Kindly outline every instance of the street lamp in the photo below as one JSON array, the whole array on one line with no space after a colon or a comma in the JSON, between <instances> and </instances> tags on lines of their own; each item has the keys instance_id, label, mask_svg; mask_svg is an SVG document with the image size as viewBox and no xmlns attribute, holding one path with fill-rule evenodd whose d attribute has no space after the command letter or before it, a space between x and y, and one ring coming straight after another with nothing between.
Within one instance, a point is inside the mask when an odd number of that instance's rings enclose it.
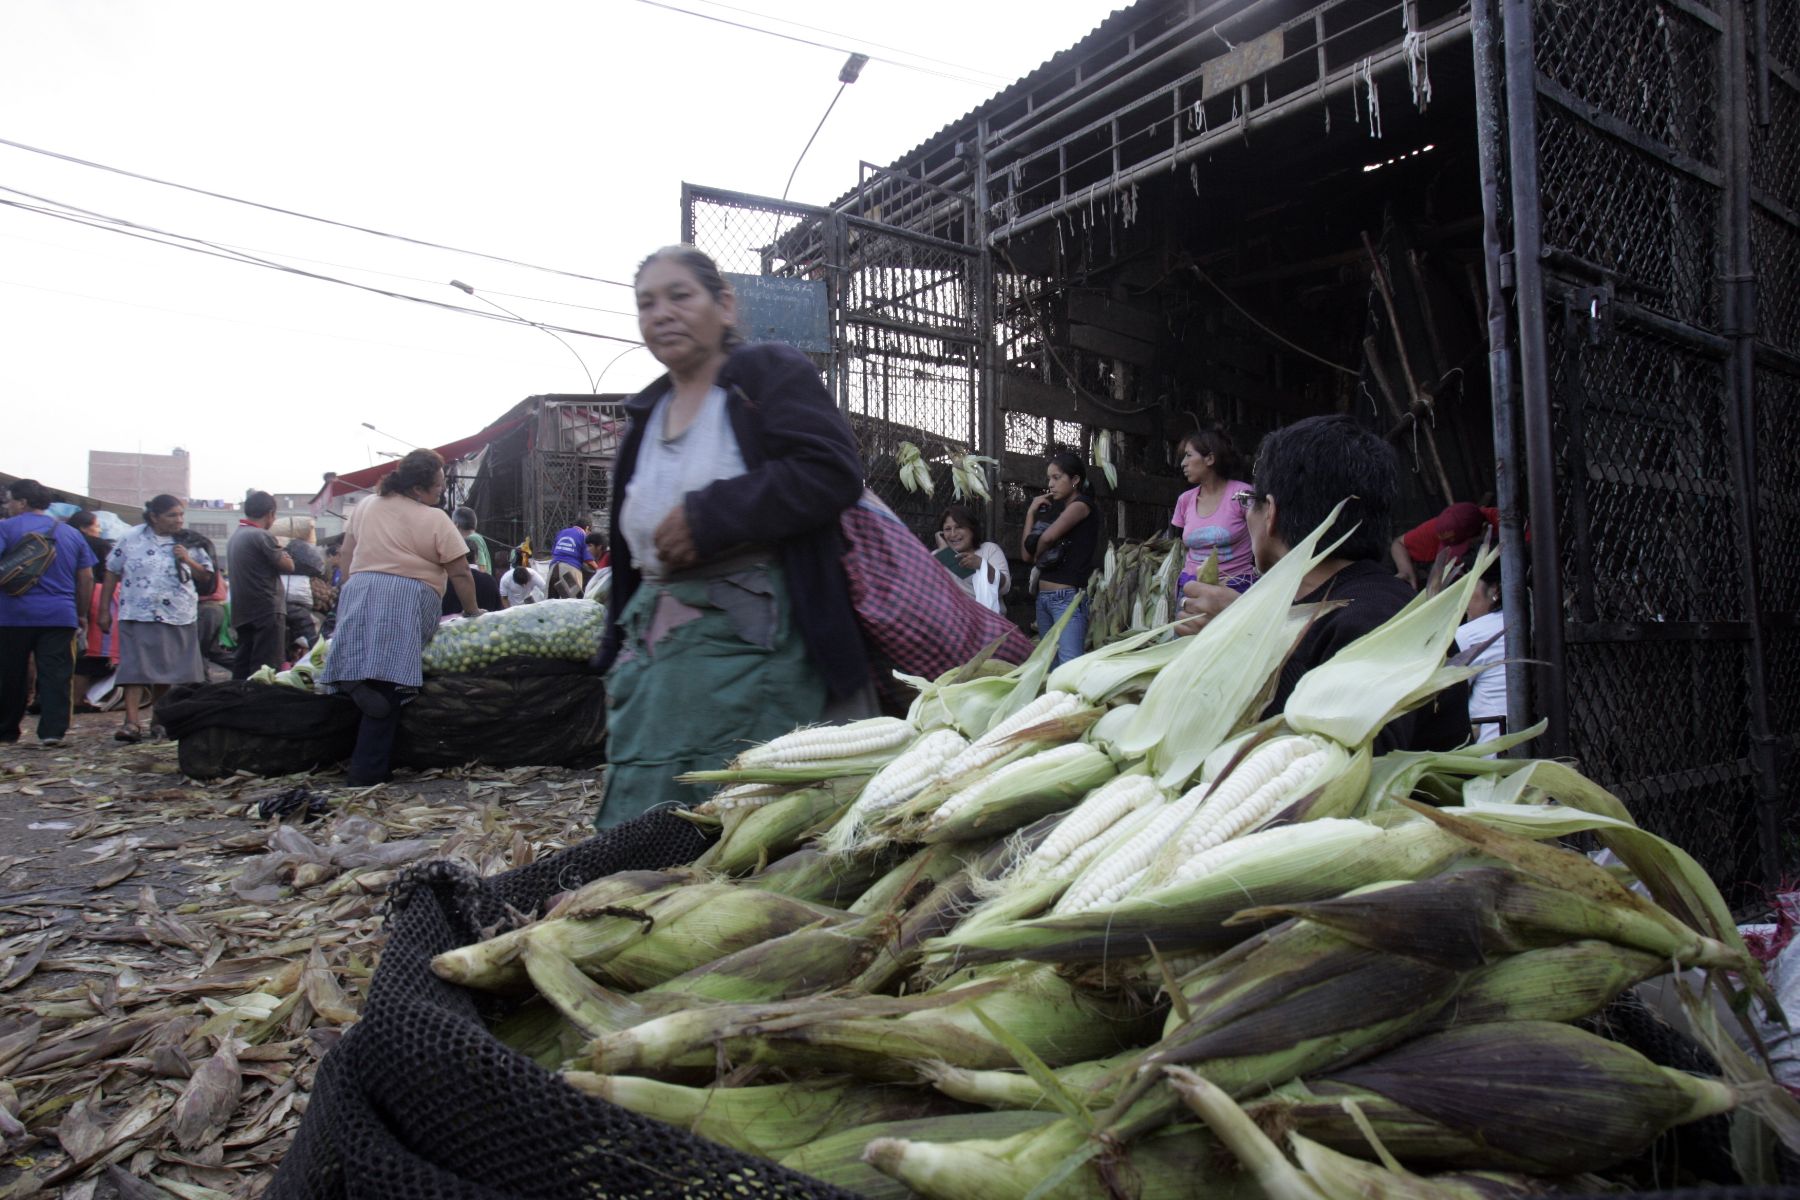
<instances>
[{"instance_id":1,"label":"street lamp","mask_svg":"<svg viewBox=\"0 0 1800 1200\"><path fill-rule=\"evenodd\" d=\"M791 171L781 197L785 201L800 166L844 90L858 79L861 71L870 62L867 55L851 53L839 73L840 86L805 146Z\"/></svg>"},{"instance_id":2,"label":"street lamp","mask_svg":"<svg viewBox=\"0 0 1800 1200\"><path fill-rule=\"evenodd\" d=\"M372 423L365 421L360 424L365 428L415 449L420 448L417 444L377 428Z\"/></svg>"},{"instance_id":3,"label":"street lamp","mask_svg":"<svg viewBox=\"0 0 1800 1200\"><path fill-rule=\"evenodd\" d=\"M597 381L578 352L563 338L542 324L524 317L480 294L470 285L462 281L453 279L449 284L470 296L486 303L512 318L546 333L564 346L579 363L593 393L598 394Z\"/></svg>"}]
</instances>

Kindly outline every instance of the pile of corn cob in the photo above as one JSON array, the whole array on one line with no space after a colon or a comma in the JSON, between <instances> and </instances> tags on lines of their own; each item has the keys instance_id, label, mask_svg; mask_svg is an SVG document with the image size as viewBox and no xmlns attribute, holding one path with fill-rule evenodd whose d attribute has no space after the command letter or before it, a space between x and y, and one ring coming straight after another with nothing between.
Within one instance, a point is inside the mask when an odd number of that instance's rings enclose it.
<instances>
[{"instance_id":1,"label":"pile of corn cob","mask_svg":"<svg viewBox=\"0 0 1800 1200\"><path fill-rule=\"evenodd\" d=\"M722 786L690 819L717 827L720 839L691 867L605 876L563 897L542 919L437 958L444 979L522 998L495 1033L585 1092L873 1197L1007 1198L1254 1196L1300 1200L1598 1191L1671 1126L1734 1110L1794 1144L1800 1109L1712 1026L1726 1078L1700 1078L1661 1067L1582 1024L1634 983L1682 967L1728 995L1770 996L1713 884L1685 852L1636 826L1619 801L1563 764L1456 753L1372 755L1375 732L1470 671L1444 657L1478 571L1408 609L1303 678L1280 718L1258 720L1273 677L1315 613L1293 605L1301 576L1327 553L1316 533L1194 638L1153 628L1051 670L1044 652L1015 668L981 662L917 688L910 715L787 734L700 778ZM1624 866L1615 873L1554 842L1580 833L1595 836Z\"/></svg>"},{"instance_id":2,"label":"pile of corn cob","mask_svg":"<svg viewBox=\"0 0 1800 1200\"><path fill-rule=\"evenodd\" d=\"M1168 624L1176 614L1176 584L1186 552L1180 544L1161 537L1147 542L1118 542L1108 547L1102 566L1091 575L1087 588L1089 607L1087 646L1090 651L1117 641L1126 636Z\"/></svg>"}]
</instances>

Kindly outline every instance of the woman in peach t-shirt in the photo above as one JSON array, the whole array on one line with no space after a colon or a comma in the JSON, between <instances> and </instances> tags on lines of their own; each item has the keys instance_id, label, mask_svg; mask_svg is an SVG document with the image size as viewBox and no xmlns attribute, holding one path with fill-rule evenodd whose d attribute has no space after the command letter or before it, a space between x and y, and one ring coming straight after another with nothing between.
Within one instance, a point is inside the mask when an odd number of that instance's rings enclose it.
<instances>
[{"instance_id":1,"label":"woman in peach t-shirt","mask_svg":"<svg viewBox=\"0 0 1800 1200\"><path fill-rule=\"evenodd\" d=\"M421 654L436 630L446 585L453 588L466 616L480 615L467 562L468 545L439 503L445 486L444 462L435 451L420 449L407 454L380 483L378 496L360 503L350 517L339 561L346 578L340 594L336 629L320 681L350 696L363 714L348 774L348 783L362 787L386 780L402 703L422 685Z\"/></svg>"}]
</instances>

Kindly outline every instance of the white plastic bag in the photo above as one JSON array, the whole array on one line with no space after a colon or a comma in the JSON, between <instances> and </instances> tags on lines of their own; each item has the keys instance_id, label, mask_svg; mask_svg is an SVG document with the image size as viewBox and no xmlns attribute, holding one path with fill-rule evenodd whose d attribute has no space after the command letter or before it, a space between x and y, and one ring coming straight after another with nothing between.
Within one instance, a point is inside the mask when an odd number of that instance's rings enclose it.
<instances>
[{"instance_id":1,"label":"white plastic bag","mask_svg":"<svg viewBox=\"0 0 1800 1200\"><path fill-rule=\"evenodd\" d=\"M1004 615L1005 609L1004 601L999 585L998 574L990 564L984 560L972 577L973 596L976 601L993 612Z\"/></svg>"}]
</instances>

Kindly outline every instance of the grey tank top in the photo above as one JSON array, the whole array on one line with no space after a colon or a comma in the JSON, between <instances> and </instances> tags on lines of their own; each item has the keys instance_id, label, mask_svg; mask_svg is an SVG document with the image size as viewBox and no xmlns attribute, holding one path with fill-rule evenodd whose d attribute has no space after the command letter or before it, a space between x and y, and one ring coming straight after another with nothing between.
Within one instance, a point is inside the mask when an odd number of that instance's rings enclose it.
<instances>
[{"instance_id":1,"label":"grey tank top","mask_svg":"<svg viewBox=\"0 0 1800 1200\"><path fill-rule=\"evenodd\" d=\"M667 436L667 417L673 393L665 395L653 410L640 447L633 475L627 484L619 525L637 567L646 578L660 578L664 573L654 545L654 532L669 511L681 503L686 494L721 479L735 478L745 474L746 467L730 421L725 392L716 386L709 391L691 425L673 440Z\"/></svg>"}]
</instances>

